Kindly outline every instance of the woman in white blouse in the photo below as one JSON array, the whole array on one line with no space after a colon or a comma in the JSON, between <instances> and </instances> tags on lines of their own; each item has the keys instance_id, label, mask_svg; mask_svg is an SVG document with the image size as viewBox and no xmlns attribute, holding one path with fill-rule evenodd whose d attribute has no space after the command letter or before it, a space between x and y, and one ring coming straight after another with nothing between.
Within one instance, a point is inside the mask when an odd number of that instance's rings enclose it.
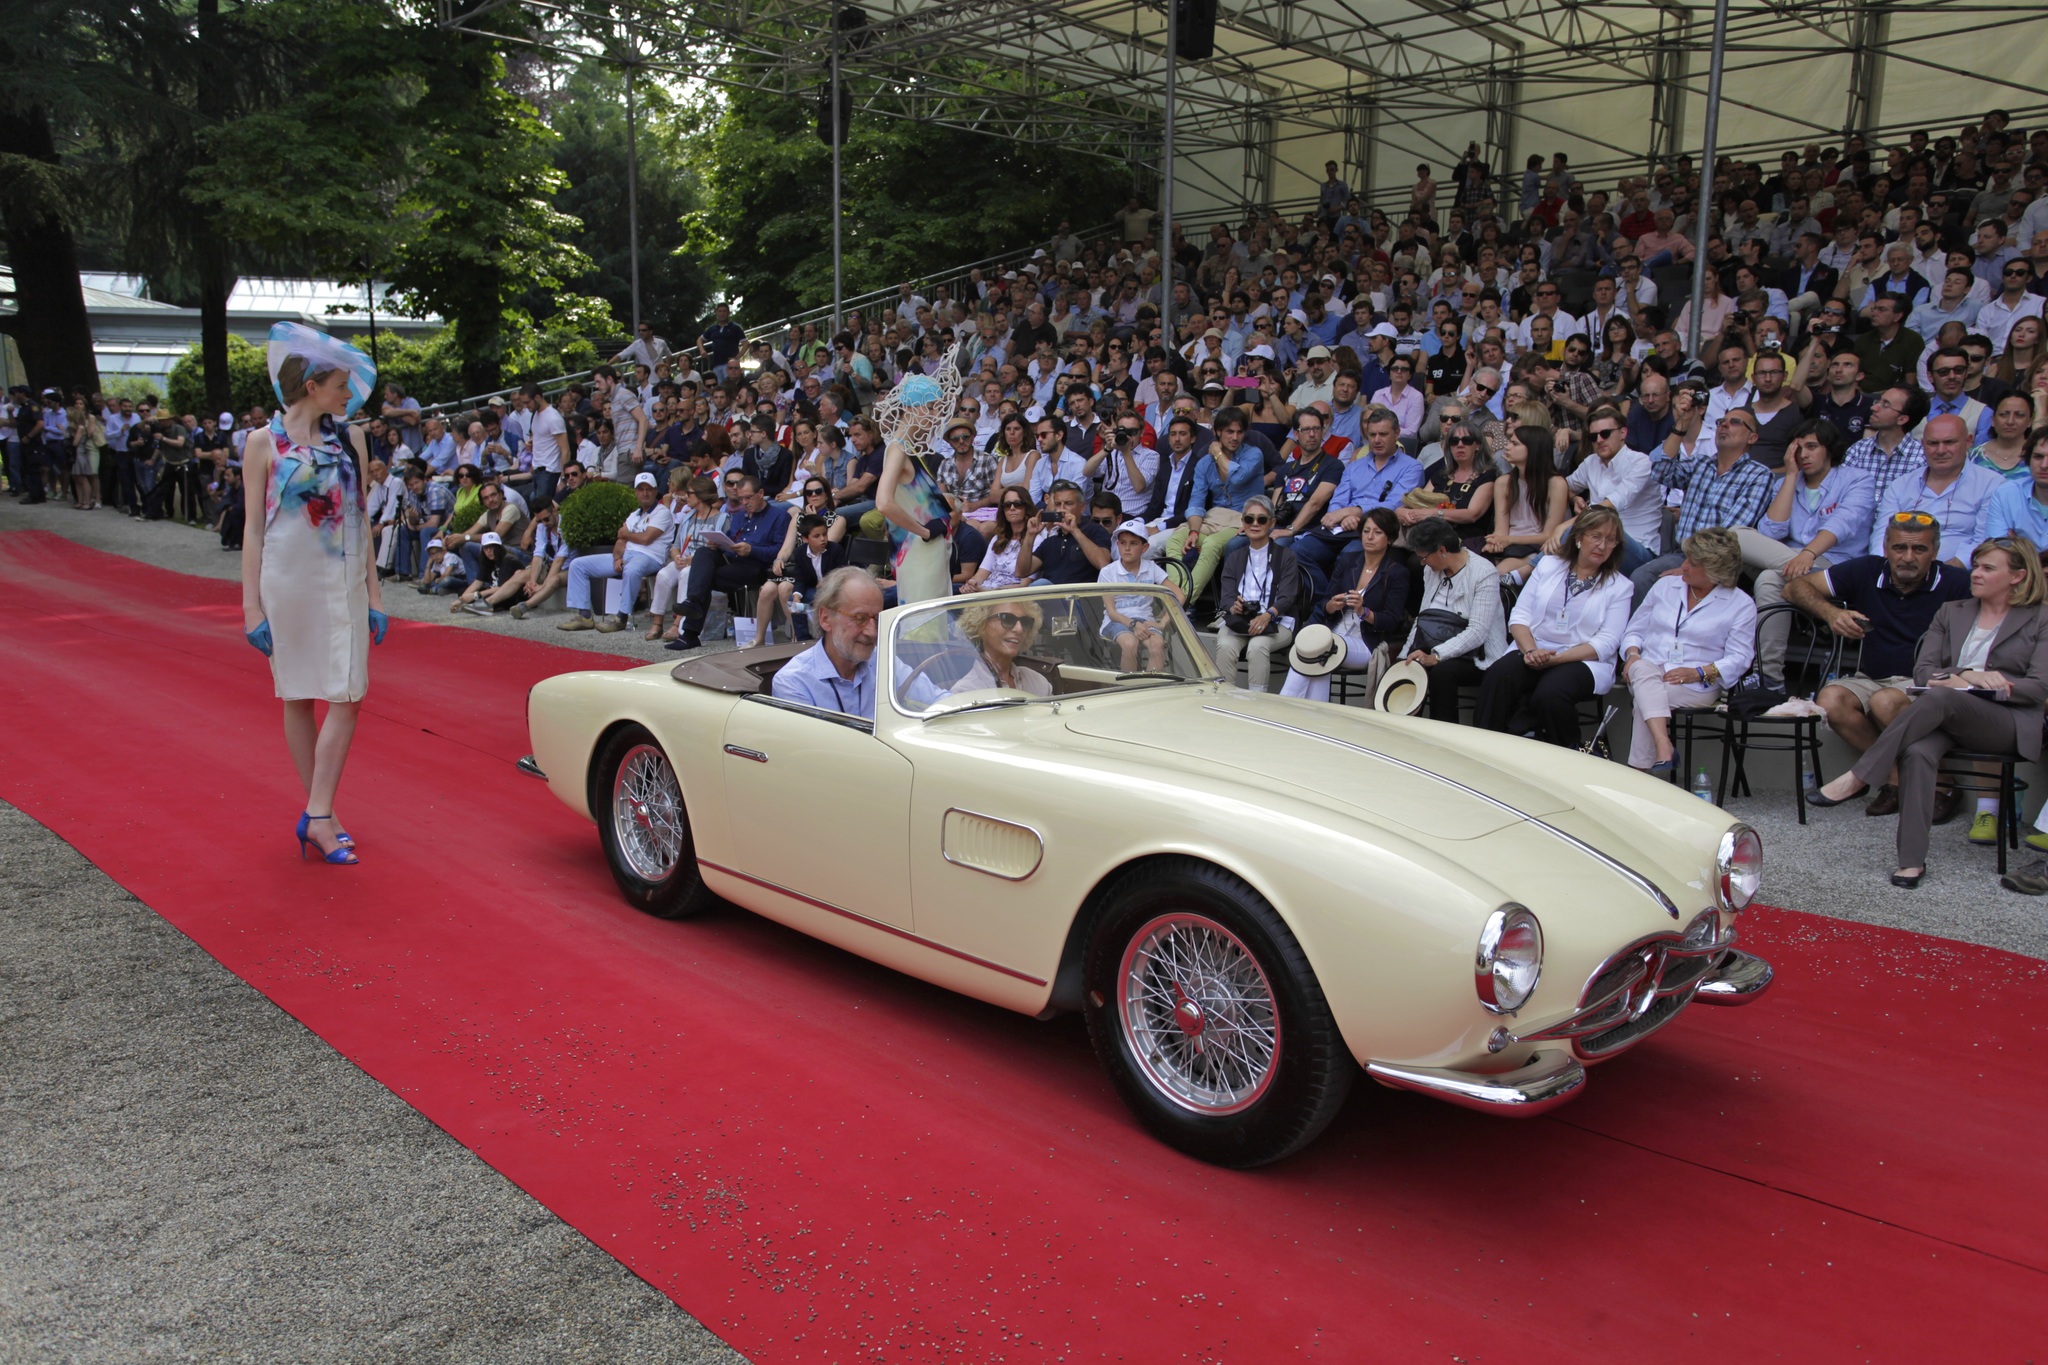
<instances>
[{"instance_id":1,"label":"woman in white blouse","mask_svg":"<svg viewBox=\"0 0 2048 1365\"><path fill-rule=\"evenodd\" d=\"M1751 598L1735 588L1743 566L1742 545L1733 531L1714 527L1699 531L1683 545L1684 561L1676 574L1659 578L1629 622L1621 642L1621 657L1634 706L1629 765L1665 777L1673 771L1675 755L1668 722L1673 708L1697 709L1713 706L1725 688L1745 675L1753 658L1756 608Z\"/></svg>"},{"instance_id":2,"label":"woman in white blouse","mask_svg":"<svg viewBox=\"0 0 2048 1365\"><path fill-rule=\"evenodd\" d=\"M1514 648L1485 671L1474 722L1484 729L1539 737L1575 749L1582 738L1577 706L1584 700L1607 692L1613 683L1620 640L1627 625L1632 595L1630 580L1619 572L1623 527L1614 509L1599 504L1578 515L1555 554L1545 554L1534 569L1508 620Z\"/></svg>"}]
</instances>

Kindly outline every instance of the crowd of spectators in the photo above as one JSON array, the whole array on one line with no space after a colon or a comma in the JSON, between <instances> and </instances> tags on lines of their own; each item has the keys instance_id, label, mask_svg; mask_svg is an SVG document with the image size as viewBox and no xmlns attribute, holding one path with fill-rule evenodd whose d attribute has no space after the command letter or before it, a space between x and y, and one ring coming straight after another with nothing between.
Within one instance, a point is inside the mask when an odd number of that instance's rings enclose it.
<instances>
[{"instance_id":1,"label":"crowd of spectators","mask_svg":"<svg viewBox=\"0 0 2048 1365\"><path fill-rule=\"evenodd\" d=\"M1115 579L1156 564L1216 633L1217 660L1260 690L1274 685L1297 633L1319 624L1344 637L1354 670L1410 661L1428 671L1430 712L1508 731L1580 745L1585 704L1619 687L1633 699L1628 762L1659 774L1673 771L1672 711L1718 704L1739 685L1756 712L1787 702L1788 604L1861 648L1811 702L1860 751L1945 683L2007 708L2033 685L1986 668L1982 648L1928 665L1923 641L1937 606L1977 595L1988 620L2040 612L2037 547L2048 534L2048 128L2021 133L1997 110L1953 135L1784 151L1775 166L1727 157L1703 179L1689 158L1594 189L1559 154L1507 177L1470 152L1441 183L1425 165L1400 216L1366 206L1330 164L1316 207L1296 217L1257 211L1157 243L1149 210L1127 205L1118 240L1084 240L1066 225L1014 267L899 291L892 307L749 338L724 307L680 348L649 326L586 383L516 392L459 415L431 413L392 386L368 418L379 565L464 611L524 615L563 593L564 629L623 630L650 596L649 641L693 649L719 596L760 640L808 636L808 594L841 564L886 565L874 492L884 457L872 405L906 376L958 364L965 388L925 458L948 504L956 590ZM215 519L229 544L239 442L262 414L196 423L87 398L19 395L0 418L15 493ZM566 545L556 507L587 480L630 485L638 503L613 545ZM1926 817L1946 819L1960 799L1928 778ZM1995 839L1995 802L1978 801L1970 838ZM1899 782L1879 781L1872 813L1899 810ZM2007 884L2048 893L2048 867L2034 866ZM1695 252L1705 252L1703 292L1691 296Z\"/></svg>"}]
</instances>

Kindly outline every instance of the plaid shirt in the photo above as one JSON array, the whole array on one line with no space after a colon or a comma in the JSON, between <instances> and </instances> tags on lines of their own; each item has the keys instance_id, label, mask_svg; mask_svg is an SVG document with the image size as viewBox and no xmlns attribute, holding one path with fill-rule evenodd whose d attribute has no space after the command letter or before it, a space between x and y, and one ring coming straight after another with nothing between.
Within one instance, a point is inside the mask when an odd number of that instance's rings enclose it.
<instances>
[{"instance_id":1,"label":"plaid shirt","mask_svg":"<svg viewBox=\"0 0 2048 1365\"><path fill-rule=\"evenodd\" d=\"M1874 436L1868 434L1849 447L1844 460L1845 467L1862 471L1869 475L1880 496L1900 477L1908 473L1925 471L1924 447L1918 438L1908 433L1890 455L1885 454Z\"/></svg>"},{"instance_id":2,"label":"plaid shirt","mask_svg":"<svg viewBox=\"0 0 2048 1365\"><path fill-rule=\"evenodd\" d=\"M1001 460L993 451L977 450L964 475L959 469L956 459L947 456L939 463L938 482L943 492L963 505L971 504L986 498L999 475Z\"/></svg>"},{"instance_id":3,"label":"plaid shirt","mask_svg":"<svg viewBox=\"0 0 2048 1365\"><path fill-rule=\"evenodd\" d=\"M1720 473L1716 453L1710 448L1690 458L1672 457L1654 462L1655 477L1664 488L1684 490L1677 526L1677 544L1682 544L1700 529L1755 527L1770 504L1774 475L1764 466L1745 457L1726 473Z\"/></svg>"},{"instance_id":4,"label":"plaid shirt","mask_svg":"<svg viewBox=\"0 0 2048 1365\"><path fill-rule=\"evenodd\" d=\"M453 510L455 498L454 491L450 484L430 480L425 485L423 498L425 514L429 517L439 515L445 519Z\"/></svg>"}]
</instances>

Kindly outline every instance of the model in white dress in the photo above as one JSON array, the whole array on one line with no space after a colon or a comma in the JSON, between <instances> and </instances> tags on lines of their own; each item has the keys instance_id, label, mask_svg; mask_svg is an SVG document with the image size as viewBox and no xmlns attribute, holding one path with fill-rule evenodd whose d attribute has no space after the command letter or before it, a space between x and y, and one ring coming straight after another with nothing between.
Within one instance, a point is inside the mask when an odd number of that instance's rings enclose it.
<instances>
[{"instance_id":1,"label":"model in white dress","mask_svg":"<svg viewBox=\"0 0 2048 1365\"><path fill-rule=\"evenodd\" d=\"M273 418L269 429L275 446L265 498L265 528L259 592L273 642L271 661L276 696L285 700L361 701L366 694L369 637L368 526L356 454L332 425L325 426L319 446L302 446L289 438L281 418Z\"/></svg>"}]
</instances>

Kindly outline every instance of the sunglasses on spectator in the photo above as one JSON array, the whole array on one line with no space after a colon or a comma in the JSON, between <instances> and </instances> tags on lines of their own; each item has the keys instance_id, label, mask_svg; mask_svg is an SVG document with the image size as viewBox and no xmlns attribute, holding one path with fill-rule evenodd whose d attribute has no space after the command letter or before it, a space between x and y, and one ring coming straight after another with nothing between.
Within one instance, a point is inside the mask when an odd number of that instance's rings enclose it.
<instances>
[{"instance_id":1,"label":"sunglasses on spectator","mask_svg":"<svg viewBox=\"0 0 2048 1365\"><path fill-rule=\"evenodd\" d=\"M1930 374L1936 376L1961 375L1967 373L1967 365L1951 365L1930 368Z\"/></svg>"},{"instance_id":2,"label":"sunglasses on spectator","mask_svg":"<svg viewBox=\"0 0 2048 1365\"><path fill-rule=\"evenodd\" d=\"M1935 525L1935 518L1926 513L1914 511L1904 511L1893 514L1889 524L1900 526L1931 527Z\"/></svg>"},{"instance_id":3,"label":"sunglasses on spectator","mask_svg":"<svg viewBox=\"0 0 2048 1365\"><path fill-rule=\"evenodd\" d=\"M1727 415L1720 419L1723 425L1732 424L1740 426L1754 435L1758 433L1758 427L1749 421L1734 415Z\"/></svg>"},{"instance_id":4,"label":"sunglasses on spectator","mask_svg":"<svg viewBox=\"0 0 2048 1365\"><path fill-rule=\"evenodd\" d=\"M2023 277L2031 274L2031 270L2026 268L2009 268L2002 272L2005 277Z\"/></svg>"},{"instance_id":5,"label":"sunglasses on spectator","mask_svg":"<svg viewBox=\"0 0 2048 1365\"><path fill-rule=\"evenodd\" d=\"M1241 525L1270 525L1273 519L1268 516L1253 514L1240 517Z\"/></svg>"},{"instance_id":6,"label":"sunglasses on spectator","mask_svg":"<svg viewBox=\"0 0 2048 1365\"><path fill-rule=\"evenodd\" d=\"M1609 428L1588 431L1589 436L1596 440L1603 440L1619 434L1619 428L1611 427Z\"/></svg>"},{"instance_id":7,"label":"sunglasses on spectator","mask_svg":"<svg viewBox=\"0 0 2048 1365\"><path fill-rule=\"evenodd\" d=\"M995 621L1005 630L1013 630L1025 626L1035 628L1038 622L1035 616L1020 614L1006 611L994 613L989 619Z\"/></svg>"}]
</instances>

